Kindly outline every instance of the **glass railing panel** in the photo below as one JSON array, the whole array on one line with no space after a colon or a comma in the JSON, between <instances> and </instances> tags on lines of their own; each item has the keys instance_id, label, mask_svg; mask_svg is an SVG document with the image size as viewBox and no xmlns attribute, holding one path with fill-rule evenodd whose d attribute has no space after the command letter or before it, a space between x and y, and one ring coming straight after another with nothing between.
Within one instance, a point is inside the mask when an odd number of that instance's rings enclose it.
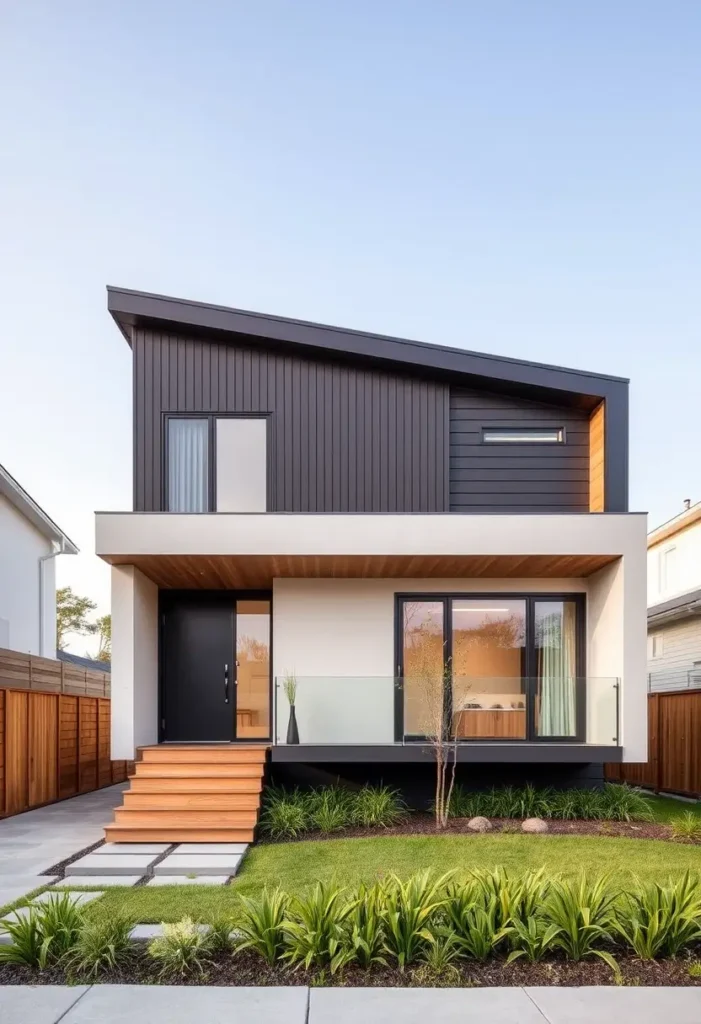
<instances>
[{"instance_id":1,"label":"glass railing panel","mask_svg":"<svg viewBox=\"0 0 701 1024\"><path fill-rule=\"evenodd\" d=\"M619 746L621 742L620 717L620 700L621 694L620 679L613 677L589 677L586 681L586 695L587 743L605 746Z\"/></svg>"},{"instance_id":2,"label":"glass railing panel","mask_svg":"<svg viewBox=\"0 0 701 1024\"><path fill-rule=\"evenodd\" d=\"M380 676L296 676L297 692L295 700L295 714L300 744L390 744L395 742L395 703L396 685L394 677ZM285 693L282 677L275 680L275 727L276 743L287 743L290 706Z\"/></svg>"}]
</instances>

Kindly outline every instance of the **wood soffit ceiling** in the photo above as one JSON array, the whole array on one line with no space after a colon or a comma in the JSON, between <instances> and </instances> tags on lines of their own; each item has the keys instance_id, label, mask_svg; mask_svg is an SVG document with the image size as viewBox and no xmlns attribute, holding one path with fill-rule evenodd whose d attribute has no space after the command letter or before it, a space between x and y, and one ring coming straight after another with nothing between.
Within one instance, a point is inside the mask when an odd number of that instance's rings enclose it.
<instances>
[{"instance_id":1,"label":"wood soffit ceiling","mask_svg":"<svg viewBox=\"0 0 701 1024\"><path fill-rule=\"evenodd\" d=\"M271 589L273 578L466 578L576 578L588 576L617 559L616 555L480 556L389 555L385 556L214 555L122 555L105 558L113 564L134 565L161 588L224 589Z\"/></svg>"}]
</instances>

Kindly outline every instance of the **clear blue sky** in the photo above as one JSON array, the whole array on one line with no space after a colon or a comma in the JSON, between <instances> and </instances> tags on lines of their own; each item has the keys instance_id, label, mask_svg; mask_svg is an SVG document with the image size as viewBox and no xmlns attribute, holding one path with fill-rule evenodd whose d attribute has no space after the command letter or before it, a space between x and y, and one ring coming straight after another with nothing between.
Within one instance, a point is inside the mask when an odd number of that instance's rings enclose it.
<instances>
[{"instance_id":1,"label":"clear blue sky","mask_svg":"<svg viewBox=\"0 0 701 1024\"><path fill-rule=\"evenodd\" d=\"M631 508L651 512L651 525L678 511L684 498L701 499L701 459L699 455L701 210L701 5L692 0L553 2L362 0L210 2L5 0L0 15L0 70L3 104L0 186L0 459L81 546L85 555L64 561L60 576L108 606L108 574L91 554L94 508L128 508L131 500L130 351L106 313L104 286L109 283L627 376L631 383Z\"/></svg>"}]
</instances>

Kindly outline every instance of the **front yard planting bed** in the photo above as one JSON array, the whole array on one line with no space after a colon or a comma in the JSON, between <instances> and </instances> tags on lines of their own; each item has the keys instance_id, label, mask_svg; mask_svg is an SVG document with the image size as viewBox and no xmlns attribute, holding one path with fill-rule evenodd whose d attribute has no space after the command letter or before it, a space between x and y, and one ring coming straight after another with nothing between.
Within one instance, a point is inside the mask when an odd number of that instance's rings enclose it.
<instances>
[{"instance_id":1,"label":"front yard planting bed","mask_svg":"<svg viewBox=\"0 0 701 1024\"><path fill-rule=\"evenodd\" d=\"M645 962L631 956L616 956L620 974L615 974L607 965L589 960L574 964L561 958L533 964L516 962L508 965L502 958L484 964L466 963L457 965L455 973L432 976L419 966L400 971L395 968L349 968L333 975L326 971L294 971L282 966L269 967L253 953L242 953L234 957L227 954L216 954L205 974L168 978L168 985L265 986L413 987L477 987L630 985L641 986L700 986L701 978L688 972L700 960L691 957ZM64 985L74 981L62 969L53 968L42 971L0 964L0 985ZM138 949L129 970L101 974L94 982L104 984L152 984L161 982L146 951Z\"/></svg>"}]
</instances>

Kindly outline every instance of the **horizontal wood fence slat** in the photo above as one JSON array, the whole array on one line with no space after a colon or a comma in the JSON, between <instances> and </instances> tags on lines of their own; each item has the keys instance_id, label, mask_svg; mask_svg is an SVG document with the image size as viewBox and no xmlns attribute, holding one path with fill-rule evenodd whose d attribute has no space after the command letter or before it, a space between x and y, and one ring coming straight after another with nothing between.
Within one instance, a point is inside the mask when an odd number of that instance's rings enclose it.
<instances>
[{"instance_id":1,"label":"horizontal wood fence slat","mask_svg":"<svg viewBox=\"0 0 701 1024\"><path fill-rule=\"evenodd\" d=\"M0 649L0 817L6 817L39 806L126 780L129 767L125 761L110 761L110 673L80 669L66 663Z\"/></svg>"},{"instance_id":2,"label":"horizontal wood fence slat","mask_svg":"<svg viewBox=\"0 0 701 1024\"><path fill-rule=\"evenodd\" d=\"M701 797L701 689L675 691L655 692L648 695L648 759L647 763L609 764L605 767L606 779L612 781L622 781L652 789L693 797Z\"/></svg>"}]
</instances>

